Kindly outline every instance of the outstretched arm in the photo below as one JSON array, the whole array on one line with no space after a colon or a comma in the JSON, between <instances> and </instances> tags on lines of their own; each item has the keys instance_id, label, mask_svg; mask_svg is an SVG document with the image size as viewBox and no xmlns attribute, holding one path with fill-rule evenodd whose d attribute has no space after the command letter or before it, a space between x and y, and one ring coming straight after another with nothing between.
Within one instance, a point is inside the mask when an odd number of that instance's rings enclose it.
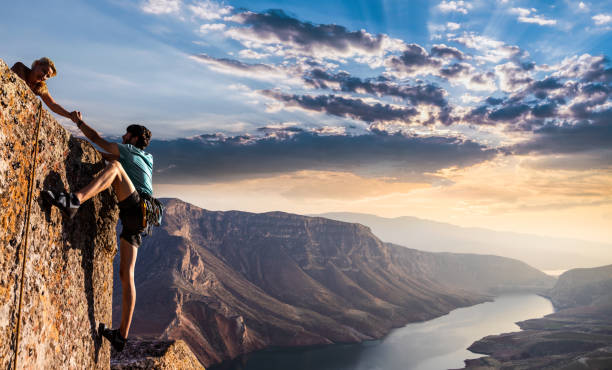
<instances>
[{"instance_id":1,"label":"outstretched arm","mask_svg":"<svg viewBox=\"0 0 612 370\"><path fill-rule=\"evenodd\" d=\"M82 116L80 112L76 112L77 119L77 126L89 140L96 144L107 152L111 155L115 157L114 159L119 158L119 149L116 143L110 142L104 139L93 129L89 126L82 120Z\"/></svg>"},{"instance_id":2,"label":"outstretched arm","mask_svg":"<svg viewBox=\"0 0 612 370\"><path fill-rule=\"evenodd\" d=\"M49 108L50 109L57 114L65 117L70 119L74 122L76 123L77 121L76 111L70 112L66 111L62 106L56 103L52 97L48 94L42 94L41 98Z\"/></svg>"}]
</instances>

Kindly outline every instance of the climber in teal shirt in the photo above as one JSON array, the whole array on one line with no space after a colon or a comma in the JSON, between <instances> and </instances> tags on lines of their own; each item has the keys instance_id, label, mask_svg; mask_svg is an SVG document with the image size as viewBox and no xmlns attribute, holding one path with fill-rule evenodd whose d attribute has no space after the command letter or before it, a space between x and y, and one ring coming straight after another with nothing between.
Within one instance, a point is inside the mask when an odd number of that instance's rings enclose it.
<instances>
[{"instance_id":1,"label":"climber in teal shirt","mask_svg":"<svg viewBox=\"0 0 612 370\"><path fill-rule=\"evenodd\" d=\"M76 112L78 116L77 126L85 136L104 150L101 155L107 162L107 166L87 186L74 192L58 192L51 190L44 190L41 195L49 203L56 206L71 218L76 214L82 203L104 190L112 186L118 201L119 215L122 225L119 248L120 252L120 276L122 289L121 322L118 329L108 329L101 322L99 330L100 334L109 340L117 351L122 351L126 343L134 309L136 293L134 281L134 271L138 249L142 241L142 234L146 226L146 219L141 201L141 193L143 197L153 195L152 181L153 167L153 156L144 150L148 146L152 133L143 125L129 125L122 137L122 143L108 142L83 121L80 112Z\"/></svg>"},{"instance_id":2,"label":"climber in teal shirt","mask_svg":"<svg viewBox=\"0 0 612 370\"><path fill-rule=\"evenodd\" d=\"M119 154L119 161L138 192L153 195L152 182L153 160L153 156L149 153L131 144L121 144L117 143Z\"/></svg>"}]
</instances>

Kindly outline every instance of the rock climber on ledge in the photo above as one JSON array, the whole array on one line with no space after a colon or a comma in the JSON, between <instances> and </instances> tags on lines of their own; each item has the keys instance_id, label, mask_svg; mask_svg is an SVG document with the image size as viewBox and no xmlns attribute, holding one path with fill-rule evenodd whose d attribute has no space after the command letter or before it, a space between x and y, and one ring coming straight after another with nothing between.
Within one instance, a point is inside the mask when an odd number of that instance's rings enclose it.
<instances>
[{"instance_id":1,"label":"rock climber on ledge","mask_svg":"<svg viewBox=\"0 0 612 370\"><path fill-rule=\"evenodd\" d=\"M141 234L145 228L144 216L140 198L153 195L152 182L153 159L152 155L144 150L149 143L152 134L146 127L139 125L131 125L127 127L126 132L122 137L122 143L116 143L105 140L93 129L83 121L80 112L76 112L78 127L88 139L107 152L101 152L103 157L108 163L105 169L85 187L75 192L56 192L49 190L43 190L42 196L48 202L56 206L71 218L76 214L81 204L112 185L117 197L122 227L119 246L120 252L120 275L122 290L121 322L118 329L108 329L100 323L100 334L107 338L117 351L122 351L126 343L135 305L136 295L134 280L134 271L138 248L141 243Z\"/></svg>"},{"instance_id":2,"label":"rock climber on ledge","mask_svg":"<svg viewBox=\"0 0 612 370\"><path fill-rule=\"evenodd\" d=\"M53 62L49 58L43 57L33 62L31 68L29 68L21 62L17 62L12 66L11 70L26 82L26 83L34 93L40 97L51 110L57 114L70 119L76 123L78 120L77 111L69 112L60 105L51 97L46 84L46 79L53 77L57 74L56 68Z\"/></svg>"}]
</instances>

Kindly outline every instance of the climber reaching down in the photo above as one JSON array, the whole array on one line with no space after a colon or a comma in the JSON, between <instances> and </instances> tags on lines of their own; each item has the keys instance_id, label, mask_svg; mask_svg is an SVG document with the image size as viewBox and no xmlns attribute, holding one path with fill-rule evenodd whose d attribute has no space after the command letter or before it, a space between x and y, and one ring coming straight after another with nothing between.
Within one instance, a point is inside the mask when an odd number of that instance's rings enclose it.
<instances>
[{"instance_id":1,"label":"climber reaching down","mask_svg":"<svg viewBox=\"0 0 612 370\"><path fill-rule=\"evenodd\" d=\"M107 329L101 324L101 334L108 339L116 350L121 351L126 343L135 305L136 294L134 280L134 270L138 248L141 243L141 234L144 230L146 225L144 212L141 206L141 197L151 196L153 192L152 187L152 179L153 159L152 155L144 150L150 142L151 132L146 127L139 125L131 125L127 127L126 132L122 137L122 143L116 143L105 140L93 129L82 121L81 112L77 112L77 126L87 138L107 152L102 154L107 161L107 165L103 171L85 187L75 192L56 192L49 190L43 191L42 195L46 201L56 206L71 218L76 214L81 204L112 185L117 197L122 227L122 231L120 235L120 275L122 286L122 306L121 323L119 329Z\"/></svg>"},{"instance_id":2,"label":"climber reaching down","mask_svg":"<svg viewBox=\"0 0 612 370\"><path fill-rule=\"evenodd\" d=\"M46 80L56 75L57 73L54 63L49 58L43 57L33 62L31 68L29 68L21 62L17 62L12 66L11 70L26 82L26 83L34 93L40 97L51 110L57 114L70 119L76 123L78 120L77 111L69 112L60 105L51 97L46 84Z\"/></svg>"}]
</instances>

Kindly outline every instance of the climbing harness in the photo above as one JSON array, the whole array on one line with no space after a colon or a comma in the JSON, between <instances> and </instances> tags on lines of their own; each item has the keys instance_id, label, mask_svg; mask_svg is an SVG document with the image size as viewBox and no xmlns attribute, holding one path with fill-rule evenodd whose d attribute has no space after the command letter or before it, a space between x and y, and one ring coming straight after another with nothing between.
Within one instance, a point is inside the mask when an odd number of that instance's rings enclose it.
<instances>
[{"instance_id":1,"label":"climbing harness","mask_svg":"<svg viewBox=\"0 0 612 370\"><path fill-rule=\"evenodd\" d=\"M16 330L16 339L14 355L14 369L17 370L18 358L18 353L20 334L22 303L25 271L30 223L30 218L32 197L35 172L37 162L38 144L38 140L41 120L42 112L42 103L39 102L38 114L35 137L33 162L28 183L28 193L26 203L26 217L25 226L24 247L21 276L18 312L18 318Z\"/></svg>"},{"instance_id":2,"label":"climbing harness","mask_svg":"<svg viewBox=\"0 0 612 370\"><path fill-rule=\"evenodd\" d=\"M139 193L141 201L141 207L143 215L142 226L144 230L142 233L143 236L152 235L152 226L160 226L162 221L163 215L165 208L161 202L157 199L146 193L142 192L143 193Z\"/></svg>"}]
</instances>

